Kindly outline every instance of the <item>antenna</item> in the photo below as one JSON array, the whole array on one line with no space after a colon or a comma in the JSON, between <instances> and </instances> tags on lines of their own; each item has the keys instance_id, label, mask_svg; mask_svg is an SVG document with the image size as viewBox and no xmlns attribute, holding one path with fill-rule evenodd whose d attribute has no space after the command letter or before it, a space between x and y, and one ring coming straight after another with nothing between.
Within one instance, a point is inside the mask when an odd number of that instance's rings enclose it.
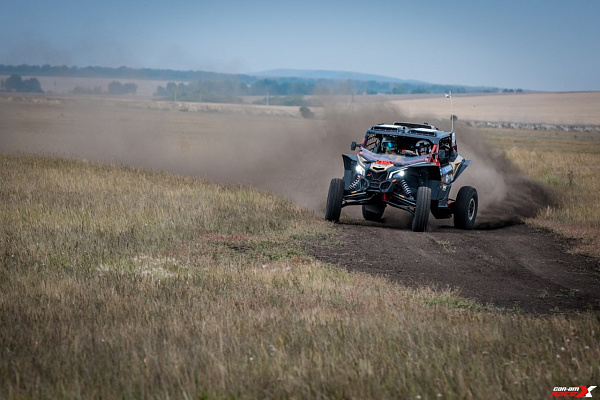
<instances>
[{"instance_id":1,"label":"antenna","mask_svg":"<svg viewBox=\"0 0 600 400\"><path fill-rule=\"evenodd\" d=\"M451 109L451 117L450 115L451 121L451 131L454 132L453 124L454 120L453 108L452 101L452 96L451 89L448 94L445 95L445 97L450 99Z\"/></svg>"}]
</instances>

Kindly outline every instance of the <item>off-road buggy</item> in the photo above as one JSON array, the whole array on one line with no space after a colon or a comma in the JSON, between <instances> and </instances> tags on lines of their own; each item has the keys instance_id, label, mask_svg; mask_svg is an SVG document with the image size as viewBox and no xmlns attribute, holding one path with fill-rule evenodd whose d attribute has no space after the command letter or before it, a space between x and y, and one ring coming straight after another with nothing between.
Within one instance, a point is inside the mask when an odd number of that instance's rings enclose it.
<instances>
[{"instance_id":1,"label":"off-road buggy","mask_svg":"<svg viewBox=\"0 0 600 400\"><path fill-rule=\"evenodd\" d=\"M435 218L441 219L454 217L454 226L461 229L472 229L477 215L478 205L478 195L476 189L470 186L460 187L455 200L449 198L451 186L471 162L458 155L455 133L440 130L426 123L422 124L395 122L391 124L378 124L368 129L361 144L352 141L351 150L361 149L356 155L343 154L344 170L344 179L335 178L331 180L326 206L325 219L332 221L339 222L342 207L361 204L363 218L372 221L380 221L387 205L408 211L413 215L412 226L413 231L426 231L430 210Z\"/></svg>"}]
</instances>

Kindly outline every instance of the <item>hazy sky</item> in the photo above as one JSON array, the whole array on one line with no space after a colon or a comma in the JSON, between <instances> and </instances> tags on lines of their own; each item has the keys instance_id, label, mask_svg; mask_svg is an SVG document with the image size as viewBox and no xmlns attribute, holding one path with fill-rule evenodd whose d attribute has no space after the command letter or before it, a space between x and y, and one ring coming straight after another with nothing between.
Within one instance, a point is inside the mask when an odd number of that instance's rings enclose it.
<instances>
[{"instance_id":1,"label":"hazy sky","mask_svg":"<svg viewBox=\"0 0 600 400\"><path fill-rule=\"evenodd\" d=\"M480 85L554 91L600 90L600 0L509 0L401 1L371 0L367 1L307 0L291 2L279 0L212 1L172 0L168 1L138 0L4 0L1 5L0 22L0 64L17 64L161 68L239 73L247 73L280 68L337 70L367 73L446 84Z\"/></svg>"}]
</instances>

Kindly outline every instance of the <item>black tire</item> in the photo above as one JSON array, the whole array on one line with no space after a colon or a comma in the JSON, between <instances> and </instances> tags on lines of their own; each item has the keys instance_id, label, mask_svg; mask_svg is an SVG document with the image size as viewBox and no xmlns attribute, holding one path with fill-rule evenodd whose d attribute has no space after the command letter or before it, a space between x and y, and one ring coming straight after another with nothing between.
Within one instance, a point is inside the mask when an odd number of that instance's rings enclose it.
<instances>
[{"instance_id":1,"label":"black tire","mask_svg":"<svg viewBox=\"0 0 600 400\"><path fill-rule=\"evenodd\" d=\"M459 190L454 207L454 226L459 229L471 230L474 226L478 209L478 195L476 189L470 186L464 186Z\"/></svg>"},{"instance_id":2,"label":"black tire","mask_svg":"<svg viewBox=\"0 0 600 400\"><path fill-rule=\"evenodd\" d=\"M415 209L415 213L413 217L412 224L412 230L416 232L423 232L427 230L428 221L431 207L431 189L426 186L422 186L418 188L416 205Z\"/></svg>"},{"instance_id":3,"label":"black tire","mask_svg":"<svg viewBox=\"0 0 600 400\"><path fill-rule=\"evenodd\" d=\"M345 185L343 180L338 178L333 178L330 183L326 206L325 219L331 221L335 222L339 222L341 212L344 190Z\"/></svg>"},{"instance_id":4,"label":"black tire","mask_svg":"<svg viewBox=\"0 0 600 400\"><path fill-rule=\"evenodd\" d=\"M365 219L371 221L379 222L383 215L386 207L386 203L376 203L378 204L362 205L362 214Z\"/></svg>"}]
</instances>

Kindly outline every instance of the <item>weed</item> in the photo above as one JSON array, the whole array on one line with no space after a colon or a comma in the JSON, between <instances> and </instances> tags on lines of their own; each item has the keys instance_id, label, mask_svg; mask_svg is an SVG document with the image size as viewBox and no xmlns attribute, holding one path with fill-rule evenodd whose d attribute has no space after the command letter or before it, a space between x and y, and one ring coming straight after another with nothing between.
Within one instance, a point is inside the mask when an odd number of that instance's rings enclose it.
<instances>
[{"instance_id":1,"label":"weed","mask_svg":"<svg viewBox=\"0 0 600 400\"><path fill-rule=\"evenodd\" d=\"M456 249L449 240L433 239L435 243L443 247L444 251L450 253L455 253L456 251Z\"/></svg>"}]
</instances>

